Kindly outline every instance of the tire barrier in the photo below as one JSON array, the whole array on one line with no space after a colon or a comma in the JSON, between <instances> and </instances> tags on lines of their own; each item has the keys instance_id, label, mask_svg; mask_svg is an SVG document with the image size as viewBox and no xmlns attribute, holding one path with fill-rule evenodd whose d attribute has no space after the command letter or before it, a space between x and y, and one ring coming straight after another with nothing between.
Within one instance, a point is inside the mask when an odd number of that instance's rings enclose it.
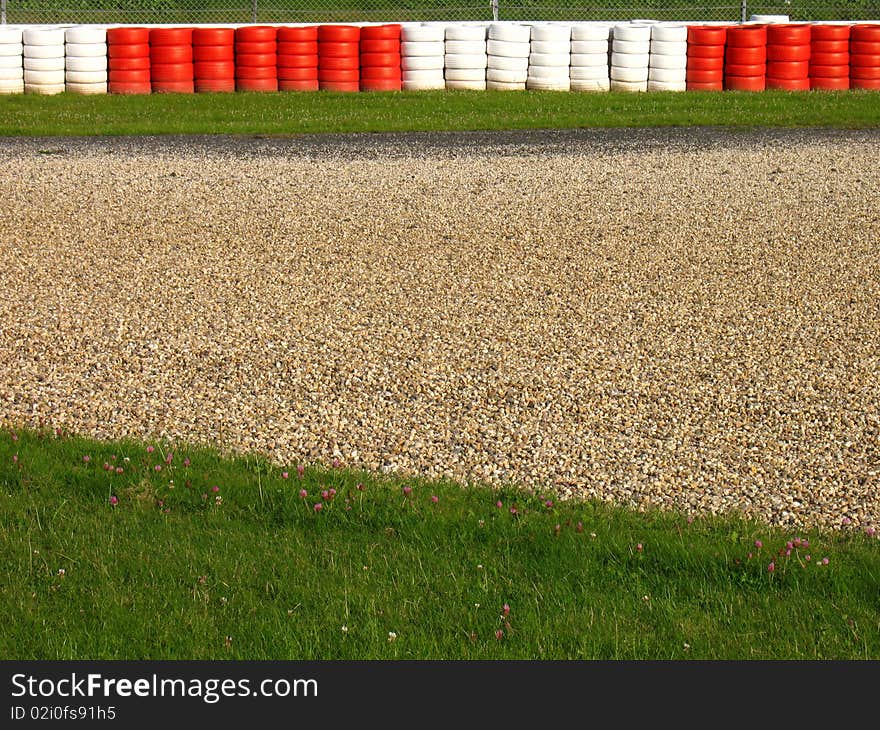
<instances>
[{"instance_id":1,"label":"tire barrier","mask_svg":"<svg viewBox=\"0 0 880 730\"><path fill-rule=\"evenodd\" d=\"M236 91L234 46L235 38L235 30L230 28L195 28L192 35L193 55L194 89L196 93L227 93Z\"/></svg>"},{"instance_id":2,"label":"tire barrier","mask_svg":"<svg viewBox=\"0 0 880 730\"><path fill-rule=\"evenodd\" d=\"M610 68L610 91L647 92L649 69L652 24L615 24L612 33L612 48Z\"/></svg>"},{"instance_id":3,"label":"tire barrier","mask_svg":"<svg viewBox=\"0 0 880 730\"><path fill-rule=\"evenodd\" d=\"M816 90L845 90L850 88L850 56L849 51L850 25L812 25L809 70L810 88Z\"/></svg>"},{"instance_id":4,"label":"tire barrier","mask_svg":"<svg viewBox=\"0 0 880 730\"><path fill-rule=\"evenodd\" d=\"M724 88L728 90L747 91L763 91L766 86L767 54L767 25L747 25L727 28L724 73Z\"/></svg>"},{"instance_id":5,"label":"tire barrier","mask_svg":"<svg viewBox=\"0 0 880 730\"><path fill-rule=\"evenodd\" d=\"M0 94L19 94L24 92L23 46L22 39L22 29L15 28L0 27Z\"/></svg>"},{"instance_id":6,"label":"tire barrier","mask_svg":"<svg viewBox=\"0 0 880 730\"><path fill-rule=\"evenodd\" d=\"M150 29L149 34L150 58L150 78L153 93L194 93L193 45L192 44L193 28L164 27Z\"/></svg>"},{"instance_id":7,"label":"tire barrier","mask_svg":"<svg viewBox=\"0 0 880 730\"><path fill-rule=\"evenodd\" d=\"M589 91L606 92L610 90L609 62L611 25L573 25L571 31L571 50L570 87L572 91Z\"/></svg>"},{"instance_id":8,"label":"tire barrier","mask_svg":"<svg viewBox=\"0 0 880 730\"><path fill-rule=\"evenodd\" d=\"M23 47L23 78L24 92L47 95L54 95L65 91L65 31L60 28L25 28L22 33Z\"/></svg>"},{"instance_id":9,"label":"tire barrier","mask_svg":"<svg viewBox=\"0 0 880 730\"><path fill-rule=\"evenodd\" d=\"M401 29L401 52L402 86L403 90L436 90L445 88L444 66L445 50L445 27L441 25L419 26L405 26Z\"/></svg>"},{"instance_id":10,"label":"tire barrier","mask_svg":"<svg viewBox=\"0 0 880 730\"><path fill-rule=\"evenodd\" d=\"M152 90L151 79L150 47L149 43L150 33L149 28L131 27L107 29L108 59L108 94L150 94Z\"/></svg>"},{"instance_id":11,"label":"tire barrier","mask_svg":"<svg viewBox=\"0 0 880 730\"><path fill-rule=\"evenodd\" d=\"M697 26L688 26L687 39L688 44L686 86L688 91L721 91L724 87L724 62L727 28L723 26Z\"/></svg>"},{"instance_id":12,"label":"tire barrier","mask_svg":"<svg viewBox=\"0 0 880 730\"><path fill-rule=\"evenodd\" d=\"M659 24L651 26L651 39L649 69L647 91L674 91L678 92L687 90L687 44L688 28L683 25L666 25Z\"/></svg>"},{"instance_id":13,"label":"tire barrier","mask_svg":"<svg viewBox=\"0 0 880 730\"><path fill-rule=\"evenodd\" d=\"M880 90L880 25L873 25L867 24L853 26L850 35L850 88L864 90Z\"/></svg>"},{"instance_id":14,"label":"tire barrier","mask_svg":"<svg viewBox=\"0 0 880 730\"><path fill-rule=\"evenodd\" d=\"M65 30L65 81L66 91L79 94L106 94L108 81L106 29L98 26L77 26Z\"/></svg>"},{"instance_id":15,"label":"tire barrier","mask_svg":"<svg viewBox=\"0 0 880 730\"><path fill-rule=\"evenodd\" d=\"M318 53L317 26L306 26L302 27L282 27L277 29L277 74L279 91L315 91L319 90L318 71Z\"/></svg>"},{"instance_id":16,"label":"tire barrier","mask_svg":"<svg viewBox=\"0 0 880 730\"><path fill-rule=\"evenodd\" d=\"M486 85L487 89L502 90L525 90L528 73L531 31L530 26L498 23L489 26L487 34L487 58Z\"/></svg>"},{"instance_id":17,"label":"tire barrier","mask_svg":"<svg viewBox=\"0 0 880 730\"><path fill-rule=\"evenodd\" d=\"M810 90L809 70L811 51L811 26L806 24L772 24L767 27L767 57L766 88L796 91Z\"/></svg>"},{"instance_id":18,"label":"tire barrier","mask_svg":"<svg viewBox=\"0 0 880 730\"><path fill-rule=\"evenodd\" d=\"M486 90L488 58L487 51L487 27L479 25L469 26L446 26L444 37L444 72L446 89L455 90Z\"/></svg>"},{"instance_id":19,"label":"tire barrier","mask_svg":"<svg viewBox=\"0 0 880 730\"><path fill-rule=\"evenodd\" d=\"M571 27L564 25L533 25L531 29L530 52L526 88L534 90L555 91L570 91L570 81Z\"/></svg>"},{"instance_id":20,"label":"tire barrier","mask_svg":"<svg viewBox=\"0 0 880 730\"><path fill-rule=\"evenodd\" d=\"M245 26L235 29L235 85L237 91L270 92L278 91L277 62L277 28L270 26Z\"/></svg>"},{"instance_id":21,"label":"tire barrier","mask_svg":"<svg viewBox=\"0 0 880 730\"><path fill-rule=\"evenodd\" d=\"M360 91L401 91L401 69L400 40L401 26L397 24L389 24L361 28L360 39Z\"/></svg>"},{"instance_id":22,"label":"tire barrier","mask_svg":"<svg viewBox=\"0 0 880 730\"><path fill-rule=\"evenodd\" d=\"M323 25L318 27L317 35L318 47L318 74L319 88L323 90L355 92L360 90L360 66L359 55L360 27L351 25Z\"/></svg>"}]
</instances>

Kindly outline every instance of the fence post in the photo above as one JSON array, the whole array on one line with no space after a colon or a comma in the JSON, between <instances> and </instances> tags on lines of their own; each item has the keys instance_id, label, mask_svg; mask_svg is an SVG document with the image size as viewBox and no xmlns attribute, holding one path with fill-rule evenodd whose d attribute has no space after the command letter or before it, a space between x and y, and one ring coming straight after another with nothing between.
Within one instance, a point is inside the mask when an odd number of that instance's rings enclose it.
<instances>
[{"instance_id":1,"label":"fence post","mask_svg":"<svg viewBox=\"0 0 880 730\"><path fill-rule=\"evenodd\" d=\"M0 0L0 24L6 25L6 10L7 4L6 0Z\"/></svg>"},{"instance_id":2,"label":"fence post","mask_svg":"<svg viewBox=\"0 0 880 730\"><path fill-rule=\"evenodd\" d=\"M252 5L252 21L255 25L257 22L258 0L253 0Z\"/></svg>"},{"instance_id":3,"label":"fence post","mask_svg":"<svg viewBox=\"0 0 880 730\"><path fill-rule=\"evenodd\" d=\"M747 0L742 0L741 7L741 22L743 23L747 22Z\"/></svg>"},{"instance_id":4,"label":"fence post","mask_svg":"<svg viewBox=\"0 0 880 730\"><path fill-rule=\"evenodd\" d=\"M493 20L495 22L497 22L499 18L499 0L491 0L491 4Z\"/></svg>"}]
</instances>

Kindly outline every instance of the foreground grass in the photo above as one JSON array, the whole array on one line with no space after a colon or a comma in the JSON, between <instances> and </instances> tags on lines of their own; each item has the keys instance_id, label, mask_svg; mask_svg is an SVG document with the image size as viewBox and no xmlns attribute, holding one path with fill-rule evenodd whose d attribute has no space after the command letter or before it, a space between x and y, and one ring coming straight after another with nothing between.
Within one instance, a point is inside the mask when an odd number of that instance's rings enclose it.
<instances>
[{"instance_id":1,"label":"foreground grass","mask_svg":"<svg viewBox=\"0 0 880 730\"><path fill-rule=\"evenodd\" d=\"M613 658L880 658L880 541L863 533L786 532L734 519L689 519L673 513L639 513L597 504L548 504L542 496L417 481L377 480L344 470L282 470L254 457L222 458L212 450L156 447L131 442L103 443L43 433L0 433L0 609L5 617L0 635L0 653L7 659ZM801 541L786 555L786 542Z\"/></svg>"},{"instance_id":2,"label":"foreground grass","mask_svg":"<svg viewBox=\"0 0 880 730\"><path fill-rule=\"evenodd\" d=\"M19 136L166 134L289 134L360 132L497 130L506 129L666 126L800 127L821 126L860 128L880 126L880 92L728 92L700 93L600 94L557 92L440 92L344 93L301 93L169 94L142 96L19 95L0 98L0 136Z\"/></svg>"}]
</instances>

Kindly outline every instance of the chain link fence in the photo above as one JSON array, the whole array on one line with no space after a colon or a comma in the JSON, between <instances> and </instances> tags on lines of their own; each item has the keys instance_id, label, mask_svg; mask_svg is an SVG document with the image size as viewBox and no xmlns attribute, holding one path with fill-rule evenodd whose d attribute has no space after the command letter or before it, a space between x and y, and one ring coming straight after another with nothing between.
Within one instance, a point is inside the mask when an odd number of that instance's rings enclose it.
<instances>
[{"instance_id":1,"label":"chain link fence","mask_svg":"<svg viewBox=\"0 0 880 730\"><path fill-rule=\"evenodd\" d=\"M698 4L691 0L579 0L0 0L0 22L11 24L98 23L102 24L137 23L163 24L357 22L411 21L572 20L602 20L613 21L641 19L692 21L739 21L757 14L788 15L792 21L880 19L880 0L712 0Z\"/></svg>"}]
</instances>

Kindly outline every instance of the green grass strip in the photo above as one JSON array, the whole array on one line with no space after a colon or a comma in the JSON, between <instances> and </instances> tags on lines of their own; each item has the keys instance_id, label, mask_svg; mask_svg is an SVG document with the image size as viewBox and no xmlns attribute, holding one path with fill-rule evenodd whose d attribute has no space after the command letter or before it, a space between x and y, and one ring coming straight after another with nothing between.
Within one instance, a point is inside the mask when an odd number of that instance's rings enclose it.
<instances>
[{"instance_id":1,"label":"green grass strip","mask_svg":"<svg viewBox=\"0 0 880 730\"><path fill-rule=\"evenodd\" d=\"M439 92L357 93L256 93L130 96L20 95L0 98L0 136L19 136L212 134L260 134L283 135L326 133L584 128L607 127L728 126L868 128L880 126L880 92L782 92L652 93L648 94L541 92Z\"/></svg>"},{"instance_id":2,"label":"green grass strip","mask_svg":"<svg viewBox=\"0 0 880 730\"><path fill-rule=\"evenodd\" d=\"M777 529L731 517L687 517L672 512L627 510L596 502L555 504L544 495L416 480L376 479L352 471L274 466L255 456L224 457L210 449L131 442L96 442L54 433L0 432L0 611L4 617L0 651L5 659L432 659L495 659L880 658L880 541L866 529L825 532Z\"/></svg>"}]
</instances>

